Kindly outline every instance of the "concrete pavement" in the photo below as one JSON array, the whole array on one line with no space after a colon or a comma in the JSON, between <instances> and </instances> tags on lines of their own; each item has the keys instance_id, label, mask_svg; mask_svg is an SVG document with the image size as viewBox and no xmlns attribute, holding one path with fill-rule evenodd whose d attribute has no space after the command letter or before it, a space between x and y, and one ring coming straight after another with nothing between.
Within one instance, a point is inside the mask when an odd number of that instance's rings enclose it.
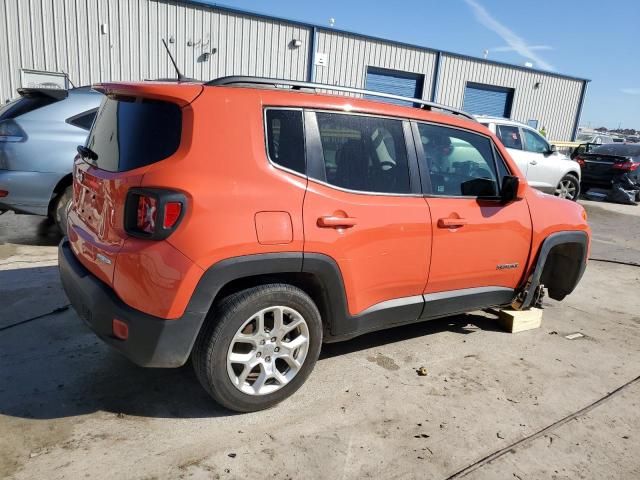
<instances>
[{"instance_id":1,"label":"concrete pavement","mask_svg":"<svg viewBox=\"0 0 640 480\"><path fill-rule=\"evenodd\" d=\"M321 358L306 385L293 397L270 411L236 416L220 408L203 392L189 366L174 371L137 368L102 344L69 309L45 315L66 305L55 267L56 234L41 220L5 214L0 221L0 477L17 478L431 478L446 479L505 447L510 452L467 473L466 479L640 478L640 446L639 383L633 383L594 409L529 442L526 438L604 397L640 376L640 299L637 294L640 276L638 267L592 261L579 288L563 302L547 301L542 328L513 335L501 332L492 316L479 312L367 335L344 343L324 346ZM594 232L593 255L616 261L635 260L639 254L638 218L633 206L620 212L599 204L586 204ZM569 341L564 335L580 331L585 337ZM416 376L415 368L427 367L427 377Z\"/></svg>"}]
</instances>

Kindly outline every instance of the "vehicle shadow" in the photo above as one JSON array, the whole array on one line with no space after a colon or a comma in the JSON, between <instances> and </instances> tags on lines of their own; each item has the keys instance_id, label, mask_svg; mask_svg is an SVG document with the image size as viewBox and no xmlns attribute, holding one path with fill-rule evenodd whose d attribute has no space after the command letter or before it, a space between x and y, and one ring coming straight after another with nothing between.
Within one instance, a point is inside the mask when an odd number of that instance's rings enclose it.
<instances>
[{"instance_id":1,"label":"vehicle shadow","mask_svg":"<svg viewBox=\"0 0 640 480\"><path fill-rule=\"evenodd\" d=\"M62 236L56 225L50 219L46 217L27 215L16 215L10 211L0 216L0 244L9 243L18 245L37 246L56 246L60 241Z\"/></svg>"},{"instance_id":2,"label":"vehicle shadow","mask_svg":"<svg viewBox=\"0 0 640 480\"><path fill-rule=\"evenodd\" d=\"M78 318L71 308L11 327L0 332L0 415L29 419L58 419L100 412L150 418L211 418L236 415L215 403L200 385L190 364L177 369L150 369L138 367L100 341ZM461 315L453 317L401 327L365 335L342 343L324 345L320 361L336 356L445 331L468 334L475 329L496 330L494 323L488 318L477 315Z\"/></svg>"},{"instance_id":3,"label":"vehicle shadow","mask_svg":"<svg viewBox=\"0 0 640 480\"><path fill-rule=\"evenodd\" d=\"M500 328L495 318L478 314L470 313L457 315L400 326L363 335L345 342L331 343L323 345L320 360L394 343L447 331L465 335L470 334L478 330L501 332L505 331Z\"/></svg>"}]
</instances>

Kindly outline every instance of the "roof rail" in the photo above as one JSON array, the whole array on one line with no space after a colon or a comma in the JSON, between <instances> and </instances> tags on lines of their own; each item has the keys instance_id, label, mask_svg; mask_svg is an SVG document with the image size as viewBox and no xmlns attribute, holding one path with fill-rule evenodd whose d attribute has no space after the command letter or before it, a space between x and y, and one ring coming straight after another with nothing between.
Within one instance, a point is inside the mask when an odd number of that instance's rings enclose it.
<instances>
[{"instance_id":1,"label":"roof rail","mask_svg":"<svg viewBox=\"0 0 640 480\"><path fill-rule=\"evenodd\" d=\"M205 83L206 86L252 85L269 85L273 87L281 86L288 86L295 90L299 90L305 88L326 90L367 95L403 101L419 105L420 108L424 108L430 110L433 108L464 117L473 121L477 121L471 114L459 109L428 101L416 98L407 97L363 89L301 81L249 76L226 76Z\"/></svg>"}]
</instances>

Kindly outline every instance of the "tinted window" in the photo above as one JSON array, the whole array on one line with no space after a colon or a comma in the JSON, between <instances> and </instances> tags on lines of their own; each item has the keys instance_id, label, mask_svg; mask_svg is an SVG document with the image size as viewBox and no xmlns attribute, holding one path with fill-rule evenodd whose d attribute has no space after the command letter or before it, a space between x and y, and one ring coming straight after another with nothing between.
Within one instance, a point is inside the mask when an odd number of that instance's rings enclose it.
<instances>
[{"instance_id":1,"label":"tinted window","mask_svg":"<svg viewBox=\"0 0 640 480\"><path fill-rule=\"evenodd\" d=\"M92 110L88 111L76 116L67 119L67 122L70 124L88 131L91 127L94 119L95 119L97 112L96 108Z\"/></svg>"},{"instance_id":2,"label":"tinted window","mask_svg":"<svg viewBox=\"0 0 640 480\"><path fill-rule=\"evenodd\" d=\"M305 159L303 125L301 111L288 110L267 110L266 116L267 130L267 146L270 159L276 164L303 174L305 174Z\"/></svg>"},{"instance_id":3,"label":"tinted window","mask_svg":"<svg viewBox=\"0 0 640 480\"><path fill-rule=\"evenodd\" d=\"M496 163L498 168L498 184L502 185L503 178L511 174L508 169L506 163L499 152L494 145L494 154L496 159Z\"/></svg>"},{"instance_id":4,"label":"tinted window","mask_svg":"<svg viewBox=\"0 0 640 480\"><path fill-rule=\"evenodd\" d=\"M630 144L608 144L595 147L589 153L598 154L612 155L625 156L640 156L640 145Z\"/></svg>"},{"instance_id":5,"label":"tinted window","mask_svg":"<svg viewBox=\"0 0 640 480\"><path fill-rule=\"evenodd\" d=\"M86 145L97 154L96 166L107 171L126 171L160 161L172 155L179 147L181 136L182 114L178 105L172 103L147 99L118 97L117 99L105 98L98 112Z\"/></svg>"},{"instance_id":6,"label":"tinted window","mask_svg":"<svg viewBox=\"0 0 640 480\"><path fill-rule=\"evenodd\" d=\"M418 128L426 159L434 195L461 196L490 196L497 195L499 191L498 178L496 172L491 141L486 137L469 132L435 125L419 124Z\"/></svg>"},{"instance_id":7,"label":"tinted window","mask_svg":"<svg viewBox=\"0 0 640 480\"><path fill-rule=\"evenodd\" d=\"M500 139L504 146L508 148L519 149L521 150L523 148L522 144L522 140L520 135L520 131L519 127L510 126L502 125L497 125L497 135Z\"/></svg>"},{"instance_id":8,"label":"tinted window","mask_svg":"<svg viewBox=\"0 0 640 480\"><path fill-rule=\"evenodd\" d=\"M539 135L523 127L523 132L525 143L525 150L536 153L547 153L550 149L548 143Z\"/></svg>"},{"instance_id":9,"label":"tinted window","mask_svg":"<svg viewBox=\"0 0 640 480\"><path fill-rule=\"evenodd\" d=\"M351 190L386 193L410 193L410 185L406 146L401 121L374 117L326 113L316 113L324 157L324 163L327 183Z\"/></svg>"}]
</instances>

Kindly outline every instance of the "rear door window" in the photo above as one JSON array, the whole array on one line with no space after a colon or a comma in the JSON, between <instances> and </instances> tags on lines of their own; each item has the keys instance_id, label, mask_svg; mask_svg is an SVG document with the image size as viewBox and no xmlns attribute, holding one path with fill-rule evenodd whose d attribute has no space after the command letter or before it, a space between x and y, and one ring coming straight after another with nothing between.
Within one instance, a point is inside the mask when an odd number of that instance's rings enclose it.
<instances>
[{"instance_id":1,"label":"rear door window","mask_svg":"<svg viewBox=\"0 0 640 480\"><path fill-rule=\"evenodd\" d=\"M97 115L87 142L87 147L97 154L97 160L92 162L99 168L109 171L127 171L160 161L174 154L180 145L182 125L182 112L179 106L173 103L149 99L128 97L105 97Z\"/></svg>"},{"instance_id":2,"label":"rear door window","mask_svg":"<svg viewBox=\"0 0 640 480\"><path fill-rule=\"evenodd\" d=\"M382 118L372 116L326 113L316 113L321 142L327 183L350 190L378 193L403 194L411 192L406 143L401 120Z\"/></svg>"},{"instance_id":3,"label":"rear door window","mask_svg":"<svg viewBox=\"0 0 640 480\"><path fill-rule=\"evenodd\" d=\"M497 135L505 147L509 148L522 150L523 146L519 127L503 125L497 125Z\"/></svg>"}]
</instances>

